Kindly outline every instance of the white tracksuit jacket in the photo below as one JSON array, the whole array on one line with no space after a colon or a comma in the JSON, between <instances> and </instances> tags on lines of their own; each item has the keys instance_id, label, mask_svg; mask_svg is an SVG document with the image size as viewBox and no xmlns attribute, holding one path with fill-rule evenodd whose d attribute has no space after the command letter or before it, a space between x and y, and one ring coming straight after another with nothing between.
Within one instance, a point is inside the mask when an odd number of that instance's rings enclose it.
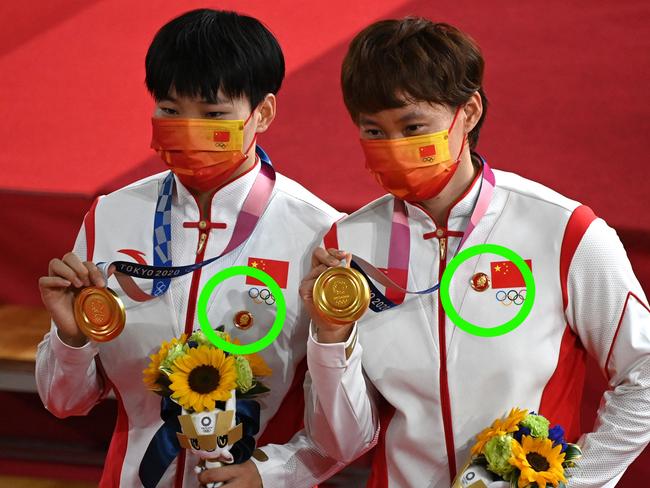
<instances>
[{"instance_id":1,"label":"white tracksuit jacket","mask_svg":"<svg viewBox=\"0 0 650 488\"><path fill-rule=\"evenodd\" d=\"M312 249L320 243L323 235L341 215L296 183L278 174L272 197L252 236L238 248L203 269L172 281L170 290L160 298L141 303L134 302L124 295L113 276L108 285L117 292L127 307L127 322L124 332L114 341L101 344L91 342L80 348L68 347L57 337L55 325L38 348L36 372L38 391L46 407L56 416L84 415L113 388L118 399L118 417L100 487L141 487L137 469L147 446L160 424L160 397L144 389L142 371L162 342L199 328L195 309L198 293L209 278L226 267L249 264L248 258L268 259L288 262L288 284L284 291L287 307L286 323L278 339L261 352L274 373L265 383L272 392L262 399L260 437L269 426L291 441L287 444L262 447L270 460L257 463L265 487L308 487L328 477L343 465L322 455L302 431L294 436L302 420L302 409L295 404L280 406L294 381L302 400L302 377L294 379L297 367L304 362L309 319L299 299L298 288L301 278L309 269ZM73 250L84 260L101 261L130 260L141 255L148 264L153 264L152 245L153 219L159 187L167 173L161 173L135 183L99 199L86 217ZM218 191L213 198L210 215L201 215L192 195L177 180L172 209L172 258L175 266L198 262L220 254L230 239L237 216L260 168L259 162L253 169ZM275 317L275 305L253 302L247 293L254 285L246 285L244 276L236 276L217 286L207 310L213 326L223 324L228 332L245 344L258 340L267 333ZM198 460L188 452L184 467L184 487L200 486L193 469ZM249 330L234 328L233 315L241 310L252 311L255 323ZM177 464L175 460L165 473L158 486L174 487ZM226 224L226 228L198 228L201 221ZM144 290L151 290L151 281L135 280ZM206 239L202 252L196 253L200 239Z\"/></svg>"},{"instance_id":2,"label":"white tracksuit jacket","mask_svg":"<svg viewBox=\"0 0 650 488\"><path fill-rule=\"evenodd\" d=\"M397 488L449 488L453 476L467 460L476 435L515 406L543 413L554 424L564 425L569 441L580 441L585 454L568 485L572 488L613 486L650 439L650 308L616 233L587 208L539 184L507 172L495 171L496 187L488 211L462 248L488 243L505 246L531 262L536 288L533 310L523 324L508 334L491 338L471 335L456 327L442 310L438 292L426 296L408 295L402 305L378 314L368 311L357 324L347 344L320 344L312 332L308 340L308 365L312 383L306 411L306 428L317 444L331 456L346 462L378 443L370 486ZM411 240L408 290L423 290L438 282L460 242L459 235L465 230L479 191L478 178L452 208L448 220L438 226L420 207L407 204ZM472 277L481 271L494 279L501 256L483 253L462 263L450 282L451 301L463 319L483 327L494 327L511 319L520 310L524 286L513 286L476 291L469 284ZM381 268L387 267L393 197L386 195L337 223L325 238L325 245L352 252ZM593 431L580 437L580 405L585 373L586 353L594 357L609 381ZM345 350L358 332L358 342L347 359ZM496 300L508 295L517 303Z\"/></svg>"}]
</instances>

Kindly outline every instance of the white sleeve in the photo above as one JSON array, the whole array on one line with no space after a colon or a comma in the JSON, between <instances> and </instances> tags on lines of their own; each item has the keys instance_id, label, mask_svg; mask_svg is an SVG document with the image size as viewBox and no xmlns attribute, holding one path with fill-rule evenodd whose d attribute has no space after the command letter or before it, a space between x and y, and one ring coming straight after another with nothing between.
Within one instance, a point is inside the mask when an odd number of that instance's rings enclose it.
<instances>
[{"instance_id":1,"label":"white sleeve","mask_svg":"<svg viewBox=\"0 0 650 488\"><path fill-rule=\"evenodd\" d=\"M307 371L304 384L305 400L305 418L306 428L296 433L288 443L282 445L271 444L260 447L269 459L262 461L251 458L257 467L263 482L263 487L287 486L293 488L310 488L328 479L347 465L346 460L338 459L329 452L316 444L315 440L308 432L309 420L311 416L310 402L312 387L312 380L309 372Z\"/></svg>"},{"instance_id":2,"label":"white sleeve","mask_svg":"<svg viewBox=\"0 0 650 488\"><path fill-rule=\"evenodd\" d=\"M362 368L362 346L356 340L357 332L355 325L347 343L326 344L317 342L310 327L307 350L308 372L311 382L307 395L305 410L305 422L307 433L314 441L316 445L330 456L344 463L349 463L373 447L377 441L379 430L379 424L375 405L366 383ZM345 354L352 347L351 355Z\"/></svg>"},{"instance_id":3,"label":"white sleeve","mask_svg":"<svg viewBox=\"0 0 650 488\"><path fill-rule=\"evenodd\" d=\"M650 440L650 309L642 289L632 270L624 249L616 233L598 218L590 225L577 248L569 269L567 319L587 350L596 360L609 379L609 388L604 395L593 432L584 435L580 441L584 452L578 468L571 470L571 488L597 488L614 486L626 469L643 450Z\"/></svg>"},{"instance_id":4,"label":"white sleeve","mask_svg":"<svg viewBox=\"0 0 650 488\"><path fill-rule=\"evenodd\" d=\"M306 434L304 430L300 430L287 444L269 444L259 448L269 457L264 462L254 458L250 458L256 465L262 479L264 488L271 487L311 488L328 479L344 467L346 463L338 462L321 451Z\"/></svg>"},{"instance_id":5,"label":"white sleeve","mask_svg":"<svg viewBox=\"0 0 650 488\"><path fill-rule=\"evenodd\" d=\"M62 418L73 415L85 415L97 403L104 397L104 381L96 367L95 358L98 352L96 344L89 342L79 348L69 346L61 341L58 335L56 325L52 323L51 329L38 346L36 358L36 367L35 371L37 388L40 398L47 409L57 417ZM73 251L84 260L86 255L86 245L85 232L82 225Z\"/></svg>"}]
</instances>

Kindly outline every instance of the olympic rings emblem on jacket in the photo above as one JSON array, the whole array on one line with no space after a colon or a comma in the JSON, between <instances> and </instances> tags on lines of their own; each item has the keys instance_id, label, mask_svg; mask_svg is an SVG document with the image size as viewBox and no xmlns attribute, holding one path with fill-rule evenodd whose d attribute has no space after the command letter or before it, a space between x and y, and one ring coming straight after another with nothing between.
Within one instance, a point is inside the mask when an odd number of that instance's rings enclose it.
<instances>
[{"instance_id":1,"label":"olympic rings emblem on jacket","mask_svg":"<svg viewBox=\"0 0 650 488\"><path fill-rule=\"evenodd\" d=\"M275 298L269 290L265 288L259 289L255 287L249 289L248 293L249 297L253 300L254 303L258 304L265 303L268 305L273 305L275 302Z\"/></svg>"},{"instance_id":2,"label":"olympic rings emblem on jacket","mask_svg":"<svg viewBox=\"0 0 650 488\"><path fill-rule=\"evenodd\" d=\"M509 306L513 304L521 306L525 300L526 296L526 289L517 290L511 289L507 291L501 290L497 291L495 297L498 302L505 306Z\"/></svg>"}]
</instances>

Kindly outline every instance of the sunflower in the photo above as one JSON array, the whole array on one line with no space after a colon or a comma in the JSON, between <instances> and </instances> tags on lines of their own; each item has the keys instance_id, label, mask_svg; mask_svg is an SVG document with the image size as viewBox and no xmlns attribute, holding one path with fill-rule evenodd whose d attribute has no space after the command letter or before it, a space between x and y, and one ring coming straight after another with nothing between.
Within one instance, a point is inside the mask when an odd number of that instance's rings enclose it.
<instances>
[{"instance_id":1,"label":"sunflower","mask_svg":"<svg viewBox=\"0 0 650 488\"><path fill-rule=\"evenodd\" d=\"M227 401L231 395L231 390L236 388L236 372L233 357L225 355L222 350L205 346L200 346L196 348L192 348L185 356L176 359L172 367L171 382L170 388L173 392L171 397L187 410L201 411L214 410L216 401Z\"/></svg>"},{"instance_id":2,"label":"sunflower","mask_svg":"<svg viewBox=\"0 0 650 488\"><path fill-rule=\"evenodd\" d=\"M508 415L508 417L502 421L502 425L504 429L508 433L517 431L519 428L519 424L526 418L528 414L528 410L516 408L513 408Z\"/></svg>"},{"instance_id":3,"label":"sunflower","mask_svg":"<svg viewBox=\"0 0 650 488\"><path fill-rule=\"evenodd\" d=\"M163 342L158 352L149 356L151 360L148 366L143 372L143 381L145 385L149 390L156 391L162 390L161 377L164 373L160 370L160 366L167 356L169 350L178 344L184 344L186 339L186 334L182 334L181 338L174 338L169 342Z\"/></svg>"},{"instance_id":4,"label":"sunflower","mask_svg":"<svg viewBox=\"0 0 650 488\"><path fill-rule=\"evenodd\" d=\"M553 447L553 442L549 439L540 439L529 436L523 436L521 445L514 440L512 444L512 457L508 462L521 471L518 484L518 488L524 488L536 483L539 488L546 488L547 483L551 483L554 487L558 486L560 482L567 483L562 465L565 458L565 454L561 452L562 446L560 445Z\"/></svg>"},{"instance_id":5,"label":"sunflower","mask_svg":"<svg viewBox=\"0 0 650 488\"><path fill-rule=\"evenodd\" d=\"M472 447L471 454L475 455L483 453L484 448L486 443L493 437L515 432L519 429L518 424L528 415L528 411L516 408L513 408L505 419L496 419L491 426L483 430L477 437L477 443Z\"/></svg>"}]
</instances>

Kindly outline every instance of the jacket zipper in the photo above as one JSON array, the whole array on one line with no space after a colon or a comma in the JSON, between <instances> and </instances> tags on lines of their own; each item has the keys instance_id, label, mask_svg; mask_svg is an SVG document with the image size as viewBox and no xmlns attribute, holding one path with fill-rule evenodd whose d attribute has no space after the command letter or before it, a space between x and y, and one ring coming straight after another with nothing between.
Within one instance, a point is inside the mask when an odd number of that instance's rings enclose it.
<instances>
[{"instance_id":1,"label":"jacket zipper","mask_svg":"<svg viewBox=\"0 0 650 488\"><path fill-rule=\"evenodd\" d=\"M452 483L456 475L456 462L452 423L450 397L448 384L447 369L446 328L446 317L439 293L438 296L438 339L440 355L439 376L440 393L442 414L449 473ZM446 268L446 261L448 249L448 233L446 228L436 226L435 236L438 240L439 244L439 265L438 282L441 281Z\"/></svg>"},{"instance_id":2,"label":"jacket zipper","mask_svg":"<svg viewBox=\"0 0 650 488\"><path fill-rule=\"evenodd\" d=\"M208 236L207 232L204 231L200 231L200 235L196 254L198 255L202 253L204 249ZM200 224L205 224L205 222L201 220Z\"/></svg>"}]
</instances>

